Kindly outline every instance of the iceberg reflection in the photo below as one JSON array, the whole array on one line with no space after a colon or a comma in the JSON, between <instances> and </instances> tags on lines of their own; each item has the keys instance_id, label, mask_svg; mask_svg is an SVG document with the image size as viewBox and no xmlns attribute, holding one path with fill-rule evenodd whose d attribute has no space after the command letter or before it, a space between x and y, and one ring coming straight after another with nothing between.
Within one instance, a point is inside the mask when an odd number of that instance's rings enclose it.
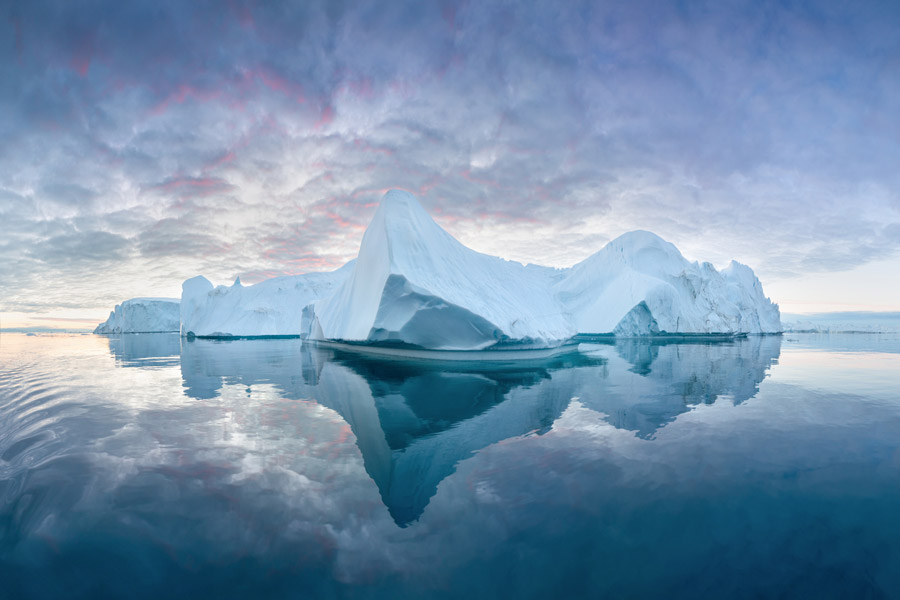
<instances>
[{"instance_id":1,"label":"iceberg reflection","mask_svg":"<svg viewBox=\"0 0 900 600\"><path fill-rule=\"evenodd\" d=\"M217 397L225 385L273 385L288 399L310 399L337 412L351 427L367 473L376 484L384 504L397 524L403 527L419 518L442 481L455 471L457 464L480 450L508 438L548 431L574 397L585 406L603 414L607 423L646 439L695 405L712 403L723 396L736 405L753 396L780 351L781 337L763 336L718 343L674 343L666 341L622 340L605 344L583 344L580 351L547 360L496 364L397 361L323 348L296 339L219 341L203 340L184 341L181 348L181 371L186 395L200 399Z\"/></svg>"},{"instance_id":2,"label":"iceberg reflection","mask_svg":"<svg viewBox=\"0 0 900 600\"><path fill-rule=\"evenodd\" d=\"M134 367L144 367L175 366L179 364L181 348L181 336L176 333L130 333L113 336L108 336L108 340L110 352L119 366Z\"/></svg>"},{"instance_id":3,"label":"iceberg reflection","mask_svg":"<svg viewBox=\"0 0 900 600\"><path fill-rule=\"evenodd\" d=\"M582 352L604 358L609 362L601 386L596 374L579 374L579 399L587 407L606 415L606 421L617 428L632 431L640 438L649 439L660 429L696 405L711 404L723 397L736 406L755 395L769 368L777 363L781 347L781 336L750 336L742 339L717 342L697 340L688 342L663 340L620 340L607 345L595 344L582 344Z\"/></svg>"}]
</instances>

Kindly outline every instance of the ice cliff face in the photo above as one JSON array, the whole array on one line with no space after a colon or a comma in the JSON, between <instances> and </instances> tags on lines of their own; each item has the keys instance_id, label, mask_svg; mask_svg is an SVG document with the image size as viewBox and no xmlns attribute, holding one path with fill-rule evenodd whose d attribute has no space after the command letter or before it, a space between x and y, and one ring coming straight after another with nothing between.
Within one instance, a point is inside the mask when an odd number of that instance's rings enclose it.
<instances>
[{"instance_id":1,"label":"ice cliff face","mask_svg":"<svg viewBox=\"0 0 900 600\"><path fill-rule=\"evenodd\" d=\"M232 337L297 336L301 335L301 319L303 306L331 293L350 273L353 266L352 261L337 271L275 278L245 288L238 279L231 287L223 286L214 287L206 278L199 276L183 282L181 306L181 330L183 335L194 335L200 337Z\"/></svg>"},{"instance_id":2,"label":"ice cliff face","mask_svg":"<svg viewBox=\"0 0 900 600\"><path fill-rule=\"evenodd\" d=\"M166 298L135 298L116 305L106 321L95 328L94 333L99 334L173 332L178 332L180 320L179 307L179 300Z\"/></svg>"},{"instance_id":3,"label":"ice cliff face","mask_svg":"<svg viewBox=\"0 0 900 600\"><path fill-rule=\"evenodd\" d=\"M765 297L760 284L750 268L735 262L719 273L710 263L688 262L674 245L649 232L635 231L615 239L600 251L570 269L555 285L557 297L571 317L578 332L584 334L614 333L619 336L635 336L665 333L694 334L724 333L728 334L780 332L781 328L778 308Z\"/></svg>"},{"instance_id":4,"label":"ice cliff face","mask_svg":"<svg viewBox=\"0 0 900 600\"><path fill-rule=\"evenodd\" d=\"M479 350L507 342L551 346L566 340L576 332L552 292L544 270L528 268L521 264L478 253L464 246L435 223L410 193L392 190L384 198L364 236L356 263L348 277L331 296L309 306L305 311L306 332L312 339L363 342L399 342L431 349L454 350Z\"/></svg>"}]
</instances>

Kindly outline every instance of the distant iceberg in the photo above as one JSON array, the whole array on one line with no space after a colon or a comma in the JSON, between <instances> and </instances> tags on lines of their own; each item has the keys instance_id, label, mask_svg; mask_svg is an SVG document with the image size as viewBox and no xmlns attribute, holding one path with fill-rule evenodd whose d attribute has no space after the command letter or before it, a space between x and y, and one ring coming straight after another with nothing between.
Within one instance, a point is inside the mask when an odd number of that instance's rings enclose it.
<instances>
[{"instance_id":1,"label":"distant iceberg","mask_svg":"<svg viewBox=\"0 0 900 600\"><path fill-rule=\"evenodd\" d=\"M900 333L900 312L847 311L815 314L783 314L785 332L828 333Z\"/></svg>"},{"instance_id":2,"label":"distant iceberg","mask_svg":"<svg viewBox=\"0 0 900 600\"><path fill-rule=\"evenodd\" d=\"M98 325L94 330L94 334L146 333L178 332L180 327L180 321L179 300L168 298L134 298L123 302L115 307L105 322Z\"/></svg>"}]
</instances>

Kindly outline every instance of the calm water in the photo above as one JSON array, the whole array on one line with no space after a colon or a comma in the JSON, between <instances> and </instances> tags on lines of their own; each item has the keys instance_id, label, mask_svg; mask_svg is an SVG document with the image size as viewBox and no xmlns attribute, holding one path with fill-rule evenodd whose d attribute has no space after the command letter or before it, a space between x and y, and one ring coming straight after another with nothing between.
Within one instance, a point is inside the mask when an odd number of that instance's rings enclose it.
<instances>
[{"instance_id":1,"label":"calm water","mask_svg":"<svg viewBox=\"0 0 900 600\"><path fill-rule=\"evenodd\" d=\"M386 362L309 347L294 340L190 342L166 334L113 337L3 334L0 338L0 599L129 597L302 598L720 598L900 598L900 336L816 335L756 338L725 344L647 344L583 345L580 352L546 362L494 366Z\"/></svg>"}]
</instances>

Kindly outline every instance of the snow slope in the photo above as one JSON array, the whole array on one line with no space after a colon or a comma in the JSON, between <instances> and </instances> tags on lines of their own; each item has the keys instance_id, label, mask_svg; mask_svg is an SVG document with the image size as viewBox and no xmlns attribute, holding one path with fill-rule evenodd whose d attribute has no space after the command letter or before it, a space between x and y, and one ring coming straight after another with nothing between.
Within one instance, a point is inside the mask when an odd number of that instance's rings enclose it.
<instances>
[{"instance_id":1,"label":"snow slope","mask_svg":"<svg viewBox=\"0 0 900 600\"><path fill-rule=\"evenodd\" d=\"M192 334L199 337L226 337L299 336L301 332L301 317L303 308L308 304L332 292L337 285L344 280L352 268L352 262L335 271L273 278L245 288L238 278L231 287L222 285L215 287L205 277L197 276L184 282L182 288L181 311L181 330L183 335Z\"/></svg>"},{"instance_id":2,"label":"snow slope","mask_svg":"<svg viewBox=\"0 0 900 600\"><path fill-rule=\"evenodd\" d=\"M434 222L410 193L391 189L386 195L364 235L356 263L348 277L331 296L309 306L305 312L306 332L312 339L375 342L400 342L430 349L459 350L479 350L507 342L551 346L563 341L575 334L575 329L551 291L546 269L527 267L521 264L482 254L465 247Z\"/></svg>"},{"instance_id":3,"label":"snow slope","mask_svg":"<svg viewBox=\"0 0 900 600\"><path fill-rule=\"evenodd\" d=\"M735 262L719 273L712 264L687 261L674 245L649 232L636 231L620 236L598 252L570 269L555 285L556 296L571 317L578 332L584 334L613 333L620 336L649 335L663 333L699 334L720 333L765 333L781 331L778 308L764 296L761 285L750 268Z\"/></svg>"},{"instance_id":4,"label":"snow slope","mask_svg":"<svg viewBox=\"0 0 900 600\"><path fill-rule=\"evenodd\" d=\"M179 332L179 300L168 298L134 298L117 305L104 323L98 325L94 330L94 334L142 333L165 332Z\"/></svg>"}]
</instances>

